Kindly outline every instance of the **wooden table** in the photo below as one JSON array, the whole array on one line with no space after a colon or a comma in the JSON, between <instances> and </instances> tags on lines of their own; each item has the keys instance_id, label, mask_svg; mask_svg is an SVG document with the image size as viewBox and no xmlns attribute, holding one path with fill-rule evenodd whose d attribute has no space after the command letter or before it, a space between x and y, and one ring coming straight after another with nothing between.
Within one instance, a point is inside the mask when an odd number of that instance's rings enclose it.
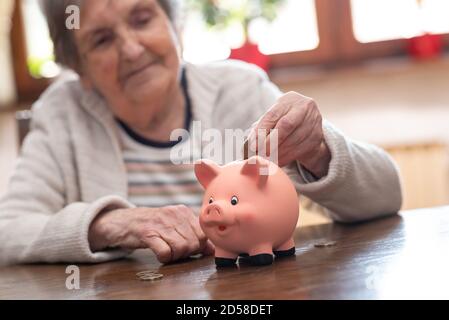
<instances>
[{"instance_id":1,"label":"wooden table","mask_svg":"<svg viewBox=\"0 0 449 320\"><path fill-rule=\"evenodd\" d=\"M80 265L80 290L70 290L66 289L66 265L37 265L15 266L0 269L0 299L334 299L449 298L449 207L404 212L395 216L356 225L329 224L302 228L296 233L297 249L296 256L277 261L272 267L252 267L245 265L235 268L217 271L212 258L200 258L164 266L160 265L149 251L139 251L128 259L97 265ZM136 273L148 269L154 270L165 275L162 279L151 282L142 282L136 278ZM335 246L319 248L314 245L322 241L336 241Z\"/></svg>"}]
</instances>

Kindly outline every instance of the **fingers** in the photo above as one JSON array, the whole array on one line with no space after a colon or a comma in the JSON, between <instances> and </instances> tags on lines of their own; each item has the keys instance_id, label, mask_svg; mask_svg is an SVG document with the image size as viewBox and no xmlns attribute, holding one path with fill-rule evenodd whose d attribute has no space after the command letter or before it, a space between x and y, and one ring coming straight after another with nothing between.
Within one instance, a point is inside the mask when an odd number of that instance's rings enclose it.
<instances>
[{"instance_id":1,"label":"fingers","mask_svg":"<svg viewBox=\"0 0 449 320\"><path fill-rule=\"evenodd\" d=\"M200 226L198 217L194 215L189 216L191 217L190 221L192 229L195 233L198 239L199 243L199 248L191 255L200 254L201 254L205 256L213 255L215 252L215 247L212 243L207 237L204 233Z\"/></svg>"},{"instance_id":2,"label":"fingers","mask_svg":"<svg viewBox=\"0 0 449 320\"><path fill-rule=\"evenodd\" d=\"M202 252L201 253L205 256L207 256L214 255L215 251L215 247L209 239L208 241L207 239L206 244Z\"/></svg>"},{"instance_id":3,"label":"fingers","mask_svg":"<svg viewBox=\"0 0 449 320\"><path fill-rule=\"evenodd\" d=\"M195 216L192 210L186 206L180 205L181 206L170 207L171 211L173 223L173 227L166 231L167 240L172 246L173 256L173 260L176 260L188 257L199 253L202 246L204 246L205 236L199 226L199 221L198 224L198 229L195 225Z\"/></svg>"},{"instance_id":4,"label":"fingers","mask_svg":"<svg viewBox=\"0 0 449 320\"><path fill-rule=\"evenodd\" d=\"M302 127L310 125L310 120L319 112L313 100L294 92L289 92L280 98L276 104L262 117L250 135L250 150L262 155L269 155L291 137L293 133Z\"/></svg>"},{"instance_id":5,"label":"fingers","mask_svg":"<svg viewBox=\"0 0 449 320\"><path fill-rule=\"evenodd\" d=\"M269 130L274 128L279 120L289 111L285 106L285 105L281 103L277 103L271 107L259 121L256 127L255 126L256 133L256 135L258 130Z\"/></svg>"},{"instance_id":6,"label":"fingers","mask_svg":"<svg viewBox=\"0 0 449 320\"><path fill-rule=\"evenodd\" d=\"M206 252L208 254L214 251L213 245L207 241L207 237L202 230L199 224L199 220L190 208L182 206L172 206L159 209L156 213L147 216L150 221L146 225L142 231L144 239L143 243L154 251L160 262L166 263L189 257L190 256Z\"/></svg>"},{"instance_id":7,"label":"fingers","mask_svg":"<svg viewBox=\"0 0 449 320\"><path fill-rule=\"evenodd\" d=\"M169 245L171 253L171 259L162 263L165 263L175 261L195 255L200 254L207 256L209 255L213 255L215 251L215 246L208 240L204 241L204 245L200 246L198 239L186 239L180 234L175 232L173 233L169 233L165 235L164 241ZM158 256L159 261L161 261Z\"/></svg>"},{"instance_id":8,"label":"fingers","mask_svg":"<svg viewBox=\"0 0 449 320\"><path fill-rule=\"evenodd\" d=\"M295 92L288 92L278 99L277 103L270 108L267 112L260 120L256 128L257 129L262 129L269 130L274 128L281 118L293 111L294 112L300 110L299 106L306 105L314 100Z\"/></svg>"},{"instance_id":9,"label":"fingers","mask_svg":"<svg viewBox=\"0 0 449 320\"><path fill-rule=\"evenodd\" d=\"M174 229L167 229L169 230L164 230L159 234L161 235L146 237L144 241L147 246L154 252L158 260L162 263L167 263L181 259L190 256L192 251L197 251L199 247L199 242L191 239L186 239L179 233Z\"/></svg>"},{"instance_id":10,"label":"fingers","mask_svg":"<svg viewBox=\"0 0 449 320\"><path fill-rule=\"evenodd\" d=\"M197 238L199 243L199 247L198 248L194 253L195 254L203 253L207 245L208 240L206 236L200 226L198 217L194 215L191 215L189 220L190 224L191 227Z\"/></svg>"},{"instance_id":11,"label":"fingers","mask_svg":"<svg viewBox=\"0 0 449 320\"><path fill-rule=\"evenodd\" d=\"M198 217L194 213L191 209L185 206L179 206L179 210L183 216L187 221L178 227L177 226L177 231L184 237L188 244L189 249L186 257L202 253L205 247L207 242L207 238L200 226Z\"/></svg>"},{"instance_id":12,"label":"fingers","mask_svg":"<svg viewBox=\"0 0 449 320\"><path fill-rule=\"evenodd\" d=\"M139 220L140 230L138 232L140 235L142 247L148 247L153 251L161 263L167 263L199 254L206 255L213 255L215 251L215 247L207 238L200 226L199 219L190 208L182 205L180 206L173 206L156 209L152 209L141 213L141 219L149 219L146 221Z\"/></svg>"},{"instance_id":13,"label":"fingers","mask_svg":"<svg viewBox=\"0 0 449 320\"><path fill-rule=\"evenodd\" d=\"M297 138L298 132L302 129L307 129L306 119L307 117L307 110L303 109L292 110L292 111L288 113L279 120L274 128L270 133L264 142L261 143L263 150L261 150L264 154L271 155L275 151L279 152L279 148L286 143L288 144L293 138Z\"/></svg>"},{"instance_id":14,"label":"fingers","mask_svg":"<svg viewBox=\"0 0 449 320\"><path fill-rule=\"evenodd\" d=\"M315 144L316 142L320 143L322 138L322 125L321 118L317 115L312 115L309 117L305 118L301 124L279 143L280 148L284 149L284 147L295 147L299 150L305 146ZM314 141L318 139L320 141Z\"/></svg>"},{"instance_id":15,"label":"fingers","mask_svg":"<svg viewBox=\"0 0 449 320\"><path fill-rule=\"evenodd\" d=\"M265 143L265 137L269 134L270 130L274 128L279 120L289 111L285 108L285 104L277 103L267 111L257 123L251 131L249 137L249 142L250 150L254 152L258 151L258 147Z\"/></svg>"},{"instance_id":16,"label":"fingers","mask_svg":"<svg viewBox=\"0 0 449 320\"><path fill-rule=\"evenodd\" d=\"M167 263L173 260L173 255L171 247L160 237L155 235L155 236L148 237L144 240L146 245L154 252L158 260L162 263Z\"/></svg>"},{"instance_id":17,"label":"fingers","mask_svg":"<svg viewBox=\"0 0 449 320\"><path fill-rule=\"evenodd\" d=\"M181 259L186 258L191 255L191 252L195 250L200 246L197 240L191 237L189 238L184 237L178 230L176 227L174 229L168 230L160 235L166 243L167 242L171 249L172 255L172 262Z\"/></svg>"},{"instance_id":18,"label":"fingers","mask_svg":"<svg viewBox=\"0 0 449 320\"><path fill-rule=\"evenodd\" d=\"M278 157L279 164L281 167L287 165L293 161L297 160L301 162L307 162L308 159L314 157L316 152L318 152L320 145L323 141L323 137L320 129L316 123L315 126L311 128L299 128L279 146Z\"/></svg>"}]
</instances>

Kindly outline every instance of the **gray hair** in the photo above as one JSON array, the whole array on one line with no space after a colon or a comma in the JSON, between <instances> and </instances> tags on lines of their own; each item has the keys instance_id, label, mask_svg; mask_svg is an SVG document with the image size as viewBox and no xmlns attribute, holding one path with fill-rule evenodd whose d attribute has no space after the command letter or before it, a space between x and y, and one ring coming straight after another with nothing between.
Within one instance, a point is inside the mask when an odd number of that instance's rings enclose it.
<instances>
[{"instance_id":1,"label":"gray hair","mask_svg":"<svg viewBox=\"0 0 449 320\"><path fill-rule=\"evenodd\" d=\"M40 0L40 6L46 18L49 29L50 35L54 45L55 61L63 66L71 68L78 72L80 71L80 59L74 36L73 30L68 29L66 26L66 21L67 17L66 10L68 6L74 5L80 8L86 0ZM177 26L178 22L179 6L179 0L156 0L167 15L174 26Z\"/></svg>"}]
</instances>

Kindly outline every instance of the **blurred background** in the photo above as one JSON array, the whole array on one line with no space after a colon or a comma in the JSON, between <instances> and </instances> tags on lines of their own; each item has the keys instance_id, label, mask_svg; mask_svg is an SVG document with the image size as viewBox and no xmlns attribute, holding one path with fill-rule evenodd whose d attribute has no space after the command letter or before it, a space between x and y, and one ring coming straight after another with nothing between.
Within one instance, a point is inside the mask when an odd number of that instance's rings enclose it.
<instances>
[{"instance_id":1,"label":"blurred background","mask_svg":"<svg viewBox=\"0 0 449 320\"><path fill-rule=\"evenodd\" d=\"M396 159L401 171L405 197L403 209L419 208L449 204L449 152L449 1L444 0L197 0L184 0L182 34L184 60L197 63L235 58L257 64L268 72L272 80L284 90L294 90L314 98L317 102L324 116L352 138L376 144L384 148ZM18 153L20 142L26 132L27 110L51 82L55 80L62 70L54 63L53 48L44 19L39 9L38 0L0 0L0 195L4 192Z\"/></svg>"}]
</instances>

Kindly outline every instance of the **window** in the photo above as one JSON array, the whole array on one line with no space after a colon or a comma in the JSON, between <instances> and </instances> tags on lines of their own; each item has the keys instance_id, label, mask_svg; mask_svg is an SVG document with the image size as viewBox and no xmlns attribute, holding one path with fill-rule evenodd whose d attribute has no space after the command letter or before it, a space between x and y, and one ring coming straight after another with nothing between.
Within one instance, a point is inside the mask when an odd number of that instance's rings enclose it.
<instances>
[{"instance_id":1,"label":"window","mask_svg":"<svg viewBox=\"0 0 449 320\"><path fill-rule=\"evenodd\" d=\"M449 49L449 0L285 0L273 22L269 23L259 19L252 22L248 31L250 40L259 43L262 52L270 55L272 70L280 70L284 67L296 72L292 67L308 65L322 65L331 66L352 64L362 60L407 54L407 39L423 32L441 33L444 49ZM59 72L53 61L52 44L49 38L47 27L38 5L38 0L15 0L15 6L11 36L14 61L14 70L18 94L21 99L34 100L49 84L47 77L52 77ZM227 59L232 48L240 47L245 40L243 29L239 24L230 25L226 30L207 29L199 12L189 11L186 15L182 38L184 59L193 63ZM242 0L213 0L233 2Z\"/></svg>"},{"instance_id":2,"label":"window","mask_svg":"<svg viewBox=\"0 0 449 320\"><path fill-rule=\"evenodd\" d=\"M37 71L34 78L31 74L29 66L33 59L30 59L29 53L33 54L39 51L38 46L33 47L28 44L27 37L35 43L39 41L45 42L45 37L42 37L40 32L34 33L35 39L32 38L26 30L31 30L34 28L33 21L36 17L29 13L40 14L37 6L38 0L14 0L14 9L12 19L11 38L11 45L13 56L13 66L17 92L19 99L18 103L28 103L34 101L45 89L49 84L49 79L40 76ZM37 26L35 30L39 30ZM36 70L39 71L38 67Z\"/></svg>"},{"instance_id":3,"label":"window","mask_svg":"<svg viewBox=\"0 0 449 320\"><path fill-rule=\"evenodd\" d=\"M269 24L263 21L255 21L250 31L251 38L260 45L261 52L265 54L278 54L299 51L306 51L316 49L319 44L319 40L315 2L314 0L289 0L281 9L276 20Z\"/></svg>"},{"instance_id":4,"label":"window","mask_svg":"<svg viewBox=\"0 0 449 320\"><path fill-rule=\"evenodd\" d=\"M449 33L449 21L448 17L449 9L449 1L445 0L424 0L420 1L416 0L378 0L374 1L370 0L352 0L351 3L353 22L354 34L357 40L363 43L376 42L395 39L410 38L421 34L425 32L434 33Z\"/></svg>"},{"instance_id":5,"label":"window","mask_svg":"<svg viewBox=\"0 0 449 320\"><path fill-rule=\"evenodd\" d=\"M36 78L51 78L59 74L59 69L54 61L53 50L53 46L45 19L39 7L39 4L37 0L22 0L22 4L21 8L25 23L24 24L27 61L28 68L31 75Z\"/></svg>"},{"instance_id":6,"label":"window","mask_svg":"<svg viewBox=\"0 0 449 320\"><path fill-rule=\"evenodd\" d=\"M319 43L316 9L314 0L288 0L282 5L276 18L271 24L262 19L257 19L253 21L249 27L249 38L254 42L259 43L261 51L266 54L277 54L312 50L318 47ZM244 32L242 27L238 24L232 24L225 30L221 31L213 29L208 29L201 16L198 12L188 12L183 30L184 58L191 62L202 62L225 59L229 57L231 48L236 48L242 45L244 41Z\"/></svg>"}]
</instances>

